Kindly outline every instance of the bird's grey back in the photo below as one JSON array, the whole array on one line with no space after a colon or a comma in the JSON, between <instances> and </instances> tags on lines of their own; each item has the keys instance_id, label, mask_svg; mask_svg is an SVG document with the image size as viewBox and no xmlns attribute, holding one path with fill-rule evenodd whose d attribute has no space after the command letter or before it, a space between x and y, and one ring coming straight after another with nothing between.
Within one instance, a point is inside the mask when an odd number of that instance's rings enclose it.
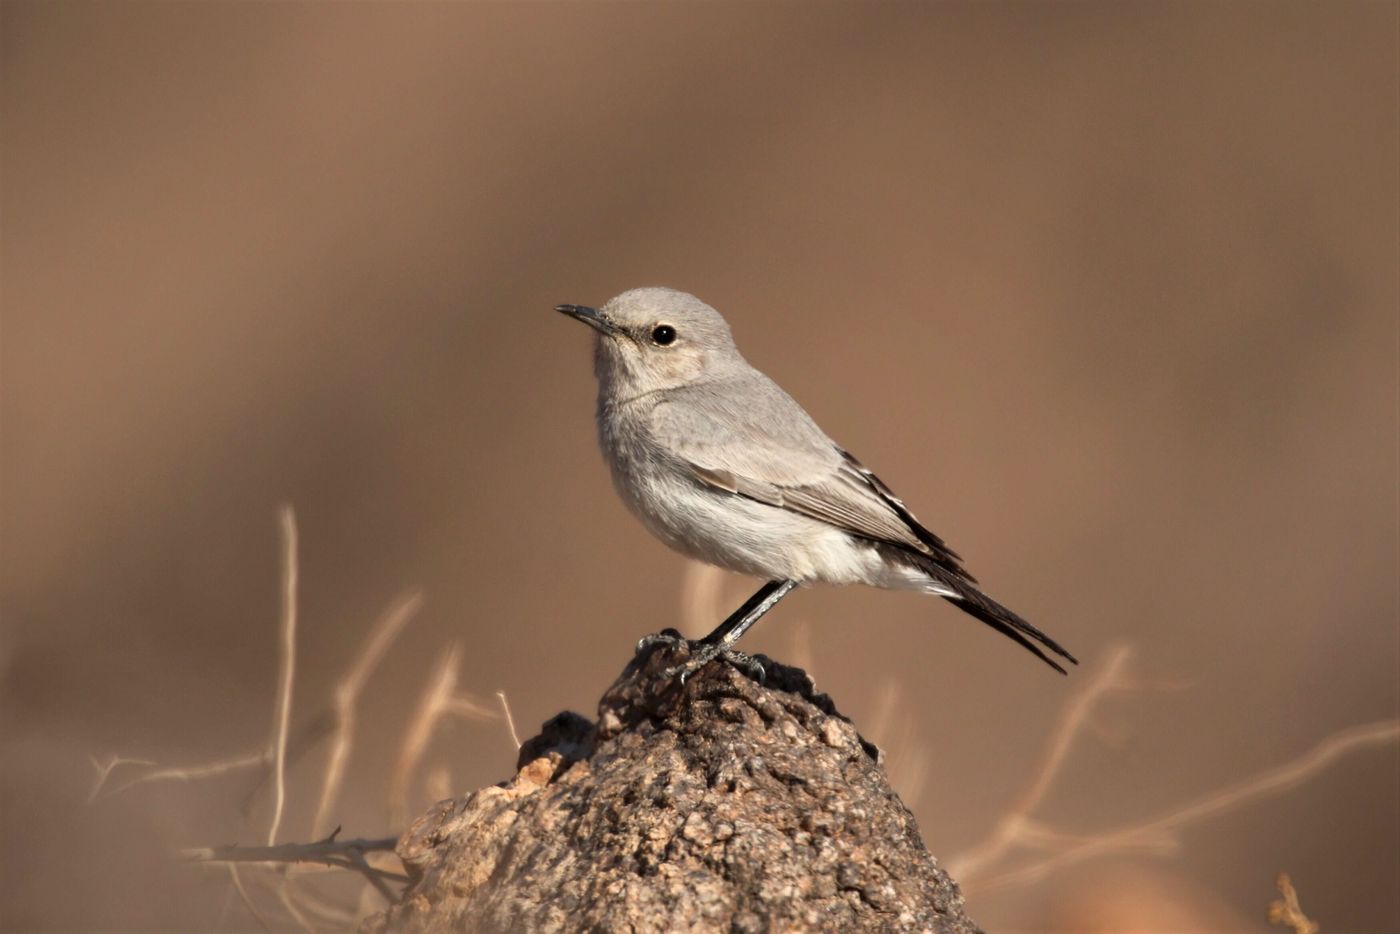
<instances>
[{"instance_id":1,"label":"bird's grey back","mask_svg":"<svg viewBox=\"0 0 1400 934\"><path fill-rule=\"evenodd\" d=\"M884 541L925 552L927 547L891 497L881 490L861 466L829 438L797 402L759 371L745 365L744 370L721 380L708 380L641 400L612 427L611 446L608 439L609 427L601 422L605 452L620 441L646 450L647 460L666 463L700 485L719 493L732 494L797 514L873 541ZM615 446L609 461L616 464L620 455Z\"/></svg>"},{"instance_id":2,"label":"bird's grey back","mask_svg":"<svg viewBox=\"0 0 1400 934\"><path fill-rule=\"evenodd\" d=\"M842 459L838 448L800 405L770 379L738 358L728 372L660 395L649 418L654 437L668 450L703 468L729 472L759 481L788 486L816 482L836 472Z\"/></svg>"}]
</instances>

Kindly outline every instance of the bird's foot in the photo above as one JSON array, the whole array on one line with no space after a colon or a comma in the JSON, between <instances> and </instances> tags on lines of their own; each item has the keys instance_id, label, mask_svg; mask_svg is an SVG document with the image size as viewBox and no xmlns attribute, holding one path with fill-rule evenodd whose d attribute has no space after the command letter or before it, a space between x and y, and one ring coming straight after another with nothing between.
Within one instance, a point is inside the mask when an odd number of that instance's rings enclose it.
<instances>
[{"instance_id":1,"label":"bird's foot","mask_svg":"<svg viewBox=\"0 0 1400 934\"><path fill-rule=\"evenodd\" d=\"M757 658L740 651L727 648L721 644L686 639L678 631L670 628L644 637L637 643L636 654L640 656L656 646L663 645L674 648L685 645L691 655L687 661L664 672L663 678L678 677L682 685L693 674L713 660L718 659L738 669L760 684L766 679L766 671L762 662Z\"/></svg>"},{"instance_id":2,"label":"bird's foot","mask_svg":"<svg viewBox=\"0 0 1400 934\"><path fill-rule=\"evenodd\" d=\"M688 677L713 660L717 659L734 667L761 684L765 681L766 671L762 662L755 657L740 651L726 648L722 645L693 642L691 646L692 653L690 658L683 664L670 669L662 675L667 678L679 676L680 683L684 684Z\"/></svg>"},{"instance_id":3,"label":"bird's foot","mask_svg":"<svg viewBox=\"0 0 1400 934\"><path fill-rule=\"evenodd\" d=\"M682 636L680 632L672 628L667 628L660 632L646 635L636 643L635 654L639 656L646 653L655 646L662 645L675 648L683 645L689 647L696 644Z\"/></svg>"}]
</instances>

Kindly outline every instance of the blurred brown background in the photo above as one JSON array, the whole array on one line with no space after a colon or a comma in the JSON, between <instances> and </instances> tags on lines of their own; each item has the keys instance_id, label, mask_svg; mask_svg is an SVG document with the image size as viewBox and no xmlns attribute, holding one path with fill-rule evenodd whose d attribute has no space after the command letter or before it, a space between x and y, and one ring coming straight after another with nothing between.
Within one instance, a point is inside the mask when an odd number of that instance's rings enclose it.
<instances>
[{"instance_id":1,"label":"blurred brown background","mask_svg":"<svg viewBox=\"0 0 1400 934\"><path fill-rule=\"evenodd\" d=\"M486 699L504 690L523 733L566 706L588 712L638 636L678 620L687 564L648 537L616 501L594 444L588 334L549 309L653 283L689 289L727 313L743 350L906 498L997 596L1041 624L1089 664L1066 680L936 600L856 589L801 592L753 632L750 648L811 665L820 684L890 754L931 851L947 860L983 840L1029 779L1061 708L1116 643L1132 644L1140 676L1176 686L1106 700L1038 814L1062 831L1087 834L1150 817L1300 755L1333 732L1397 715L1397 8L1395 4L178 4L3 3L3 33L3 514L1 927L210 929L226 908L228 876L170 861L171 848L261 838L267 805L242 815L243 778L140 786L86 805L95 767L115 752L178 767L260 748L267 738L277 666L278 503L294 504L301 527L301 620L294 725L322 710L376 617L397 593L422 587L427 601L368 684L348 784L336 817L350 836L387 834L386 774L434 662L462 641L461 687ZM1077 864L1040 882L969 894L970 913L990 929L1261 928L1277 870L1292 872L1307 911L1331 931L1400 928L1400 759L1393 744L1345 757L1307 784L1184 830L1176 854L1121 853ZM508 776L515 756L502 725L458 720L440 726L424 760L439 790L464 791ZM307 839L324 747L296 763L282 839ZM415 814L431 801L426 779L411 792ZM737 604L750 582L733 580L721 598ZM235 903L221 923L253 924Z\"/></svg>"}]
</instances>

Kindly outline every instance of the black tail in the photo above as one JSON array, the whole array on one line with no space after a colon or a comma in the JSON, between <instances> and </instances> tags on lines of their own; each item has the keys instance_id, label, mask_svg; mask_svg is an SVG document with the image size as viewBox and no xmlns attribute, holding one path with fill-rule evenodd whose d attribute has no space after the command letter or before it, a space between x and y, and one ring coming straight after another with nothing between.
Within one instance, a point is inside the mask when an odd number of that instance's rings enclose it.
<instances>
[{"instance_id":1,"label":"black tail","mask_svg":"<svg viewBox=\"0 0 1400 934\"><path fill-rule=\"evenodd\" d=\"M937 558L909 548L880 542L876 547L887 560L897 561L918 569L940 585L956 593L952 596L944 596L950 603L1016 642L1062 674L1067 674L1066 669L1042 650L1042 646L1077 666L1078 660L1055 641L1015 613L997 602L975 587L969 576L956 563L950 564Z\"/></svg>"},{"instance_id":2,"label":"black tail","mask_svg":"<svg viewBox=\"0 0 1400 934\"><path fill-rule=\"evenodd\" d=\"M1062 674L1067 670L1041 650L1042 645L1077 666L1078 660L1058 643L1012 611L998 603L977 589L965 584L953 584L959 592L959 597L945 597L950 603L1018 643Z\"/></svg>"}]
</instances>

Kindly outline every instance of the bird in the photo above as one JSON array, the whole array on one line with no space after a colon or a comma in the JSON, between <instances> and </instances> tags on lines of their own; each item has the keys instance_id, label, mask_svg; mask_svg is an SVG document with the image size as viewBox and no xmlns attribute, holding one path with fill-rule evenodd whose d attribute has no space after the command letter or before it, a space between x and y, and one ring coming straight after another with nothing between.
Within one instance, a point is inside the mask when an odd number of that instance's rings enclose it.
<instances>
[{"instance_id":1,"label":"bird","mask_svg":"<svg viewBox=\"0 0 1400 934\"><path fill-rule=\"evenodd\" d=\"M638 651L659 641L687 642L692 654L677 670L682 679L720 656L762 677L762 664L733 648L741 636L798 585L857 584L936 595L1025 648L1062 674L1067 671L1057 658L1077 665L1077 659L1056 641L981 590L955 551L925 526L879 477L833 440L791 396L741 356L724 316L695 296L672 288L650 287L628 290L598 307L562 303L554 309L593 328L594 368L598 389L596 415L599 445L617 493L642 524L666 545L691 558L767 582L705 638L690 643L671 630L642 639Z\"/></svg>"}]
</instances>

